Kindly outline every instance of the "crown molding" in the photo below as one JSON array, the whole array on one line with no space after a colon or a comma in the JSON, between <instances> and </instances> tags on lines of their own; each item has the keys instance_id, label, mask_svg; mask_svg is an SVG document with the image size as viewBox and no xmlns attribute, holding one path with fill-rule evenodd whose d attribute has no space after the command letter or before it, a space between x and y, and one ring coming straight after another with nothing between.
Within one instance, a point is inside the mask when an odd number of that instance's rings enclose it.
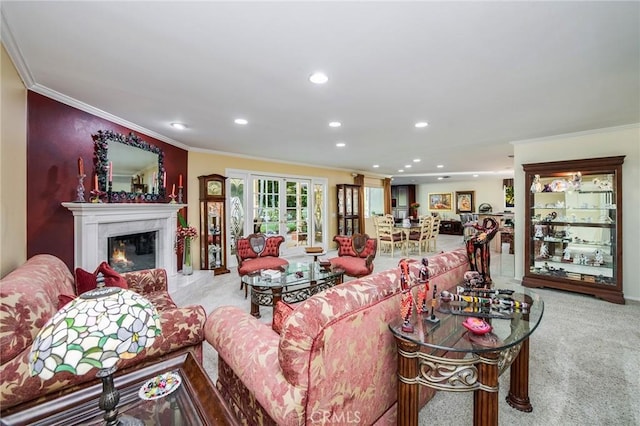
<instances>
[{"instance_id":1,"label":"crown molding","mask_svg":"<svg viewBox=\"0 0 640 426\"><path fill-rule=\"evenodd\" d=\"M640 128L640 123L633 123L625 125L611 127L594 129L570 133L560 134L536 138L513 141L508 142L513 145L517 145L535 143L545 142L546 141L564 138L572 138L615 131L626 130Z\"/></svg>"},{"instance_id":2,"label":"crown molding","mask_svg":"<svg viewBox=\"0 0 640 426\"><path fill-rule=\"evenodd\" d=\"M71 97L63 94L40 84L36 82L24 57L14 38L5 16L0 9L0 17L1 21L0 34L2 43L7 51L19 75L27 89L93 115L123 126L137 132L164 142L188 151L190 147L173 139L143 127Z\"/></svg>"},{"instance_id":3,"label":"crown molding","mask_svg":"<svg viewBox=\"0 0 640 426\"><path fill-rule=\"evenodd\" d=\"M100 109L58 92L40 84L36 83L29 89L35 92L75 108L128 128L134 131L159 140L188 151L190 147L180 142L131 122Z\"/></svg>"}]
</instances>

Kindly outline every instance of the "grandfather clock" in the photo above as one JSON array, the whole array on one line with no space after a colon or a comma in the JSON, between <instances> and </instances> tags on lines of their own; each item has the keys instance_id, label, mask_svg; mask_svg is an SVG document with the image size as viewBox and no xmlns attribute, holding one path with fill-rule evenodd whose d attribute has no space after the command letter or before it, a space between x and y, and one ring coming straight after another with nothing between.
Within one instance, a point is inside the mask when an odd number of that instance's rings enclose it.
<instances>
[{"instance_id":1,"label":"grandfather clock","mask_svg":"<svg viewBox=\"0 0 640 426\"><path fill-rule=\"evenodd\" d=\"M226 237L226 223L225 219L226 205L226 177L218 174L213 174L198 177L199 181L200 195L200 252L201 266L201 270L213 270L215 274L221 274L230 272L226 265L227 248Z\"/></svg>"}]
</instances>

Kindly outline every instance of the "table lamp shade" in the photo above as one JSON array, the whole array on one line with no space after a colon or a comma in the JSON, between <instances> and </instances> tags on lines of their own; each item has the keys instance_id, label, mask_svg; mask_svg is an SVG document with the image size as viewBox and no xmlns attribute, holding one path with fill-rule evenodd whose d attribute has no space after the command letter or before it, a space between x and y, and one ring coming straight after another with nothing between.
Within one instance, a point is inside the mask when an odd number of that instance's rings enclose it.
<instances>
[{"instance_id":1,"label":"table lamp shade","mask_svg":"<svg viewBox=\"0 0 640 426\"><path fill-rule=\"evenodd\" d=\"M114 287L106 287L86 292L63 307L44 325L33 342L29 358L31 375L37 375L46 380L59 372L66 371L76 375L87 374L92 368L107 369L114 367L119 360L133 358L144 349L151 346L161 331L159 316L156 309L147 299L132 291Z\"/></svg>"}]
</instances>

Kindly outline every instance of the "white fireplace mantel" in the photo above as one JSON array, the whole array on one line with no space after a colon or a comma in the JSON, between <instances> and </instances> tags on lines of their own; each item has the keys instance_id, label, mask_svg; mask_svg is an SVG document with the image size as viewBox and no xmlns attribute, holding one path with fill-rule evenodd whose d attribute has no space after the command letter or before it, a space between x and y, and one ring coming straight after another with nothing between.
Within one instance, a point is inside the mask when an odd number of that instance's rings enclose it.
<instances>
[{"instance_id":1,"label":"white fireplace mantel","mask_svg":"<svg viewBox=\"0 0 640 426\"><path fill-rule=\"evenodd\" d=\"M177 274L176 256L174 250L177 225L177 212L187 204L125 203L80 203L66 202L61 204L71 211L74 217L74 265L88 271L94 271L100 263L108 259L107 239L111 237L141 232L158 231L156 254L156 267L165 269L169 276Z\"/></svg>"}]
</instances>

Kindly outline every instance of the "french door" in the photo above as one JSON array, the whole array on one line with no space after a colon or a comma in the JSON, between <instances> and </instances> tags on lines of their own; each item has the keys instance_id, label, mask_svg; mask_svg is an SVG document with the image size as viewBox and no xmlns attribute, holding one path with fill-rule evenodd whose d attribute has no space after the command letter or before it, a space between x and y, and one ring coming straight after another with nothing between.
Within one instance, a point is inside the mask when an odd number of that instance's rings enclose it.
<instances>
[{"instance_id":1,"label":"french door","mask_svg":"<svg viewBox=\"0 0 640 426\"><path fill-rule=\"evenodd\" d=\"M269 235L282 235L285 239L280 250L281 257L304 254L304 248L310 246L319 246L326 247L327 241L323 231L326 227L326 202L327 184L326 179L299 177L287 177L246 172L227 171L228 181L230 185L230 240L232 244L230 253L235 255L235 241L240 237L259 232Z\"/></svg>"},{"instance_id":2,"label":"french door","mask_svg":"<svg viewBox=\"0 0 640 426\"><path fill-rule=\"evenodd\" d=\"M262 232L268 235L284 235L285 241L281 247L281 256L301 254L305 247L310 246L309 235L310 226L309 219L309 191L311 184L311 180L255 176L252 183L253 201L253 220L254 232Z\"/></svg>"}]
</instances>

